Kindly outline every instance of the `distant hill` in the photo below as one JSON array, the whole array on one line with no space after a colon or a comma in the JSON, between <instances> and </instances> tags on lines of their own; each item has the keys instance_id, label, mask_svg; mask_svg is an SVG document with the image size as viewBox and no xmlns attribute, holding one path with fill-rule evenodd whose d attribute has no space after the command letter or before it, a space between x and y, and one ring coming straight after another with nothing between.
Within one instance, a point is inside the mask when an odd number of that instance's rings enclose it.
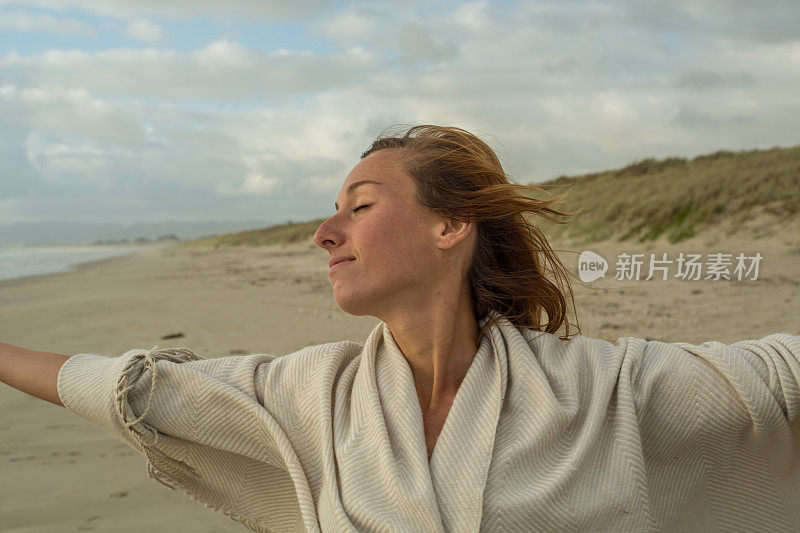
<instances>
[{"instance_id":1,"label":"distant hill","mask_svg":"<svg viewBox=\"0 0 800 533\"><path fill-rule=\"evenodd\" d=\"M609 239L648 241L663 236L673 243L698 235L709 227L723 227L728 235L735 234L741 224L755 213L766 213L780 219L797 216L800 211L800 146L736 152L720 151L690 159L672 157L660 160L649 158L631 164L623 168L571 177L564 176L536 185L547 191L550 197L568 191L565 197L552 207L565 212L578 212L565 224L557 224L541 218L531 221L539 226L548 238L576 240L586 243ZM316 229L325 219L321 218L301 223L286 224L181 243L182 247L258 246L311 240Z\"/></svg>"},{"instance_id":2,"label":"distant hill","mask_svg":"<svg viewBox=\"0 0 800 533\"><path fill-rule=\"evenodd\" d=\"M318 227L327 218L318 218L310 221L277 225L264 228L204 238L177 244L176 247L187 248L211 248L241 246L261 246L277 244L283 244L311 240Z\"/></svg>"},{"instance_id":3,"label":"distant hill","mask_svg":"<svg viewBox=\"0 0 800 533\"><path fill-rule=\"evenodd\" d=\"M179 239L195 239L210 235L226 234L233 231L240 231L264 226L264 220L222 221L209 220L192 222L182 221L144 222L127 225L112 222L95 223L58 220L59 221L27 222L0 225L0 247L66 246L71 245L90 245L99 241L119 243L123 241L134 243L138 239L147 239L154 241L167 235L172 235Z\"/></svg>"}]
</instances>

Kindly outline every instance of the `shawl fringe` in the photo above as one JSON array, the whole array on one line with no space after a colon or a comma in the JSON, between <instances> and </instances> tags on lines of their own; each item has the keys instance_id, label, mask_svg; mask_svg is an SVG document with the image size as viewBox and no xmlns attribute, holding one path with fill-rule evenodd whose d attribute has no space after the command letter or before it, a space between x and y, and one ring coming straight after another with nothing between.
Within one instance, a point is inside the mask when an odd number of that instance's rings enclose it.
<instances>
[{"instance_id":1,"label":"shawl fringe","mask_svg":"<svg viewBox=\"0 0 800 533\"><path fill-rule=\"evenodd\" d=\"M193 485L199 478L198 472L191 466L184 462L168 456L157 447L160 435L156 429L143 421L151 407L158 374L157 361L162 360L179 363L203 359L187 348L166 348L158 349L157 345L146 352L133 355L126 364L118 379L116 389L116 408L125 426L140 445L142 451L145 457L148 476L172 490L180 490L194 500L215 511L220 511L233 520L256 532L270 532L263 518L253 519L237 513L224 506L208 501ZM133 418L133 410L127 407L129 394L139 380L148 370L151 374L151 381L145 409L139 417Z\"/></svg>"}]
</instances>

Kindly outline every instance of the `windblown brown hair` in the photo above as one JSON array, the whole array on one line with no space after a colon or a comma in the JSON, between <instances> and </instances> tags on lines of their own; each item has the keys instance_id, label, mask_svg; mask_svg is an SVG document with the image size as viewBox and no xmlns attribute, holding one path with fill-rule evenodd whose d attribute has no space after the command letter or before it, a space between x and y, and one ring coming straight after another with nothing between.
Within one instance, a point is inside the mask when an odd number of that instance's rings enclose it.
<instances>
[{"instance_id":1,"label":"windblown brown hair","mask_svg":"<svg viewBox=\"0 0 800 533\"><path fill-rule=\"evenodd\" d=\"M544 187L513 183L493 150L475 135L461 128L431 125L417 125L395 135L382 133L362 155L361 159L378 150L400 148L400 163L415 182L417 200L440 216L451 220L466 221L473 220L477 230L477 240L468 276L474 313L477 319L484 317L493 308L517 326L552 333L565 325L564 341L570 336L566 296L575 304L568 277L571 273L565 268L539 229L524 217L523 213L531 213L560 224L566 224L551 215L570 217L575 213L564 213L548 207L563 197L566 193L551 199L541 199L525 194L545 192ZM497 319L487 322L480 331L479 338ZM548 322L542 323L542 312L547 314ZM547 264L554 280L548 279ZM581 333L575 315L577 334Z\"/></svg>"}]
</instances>

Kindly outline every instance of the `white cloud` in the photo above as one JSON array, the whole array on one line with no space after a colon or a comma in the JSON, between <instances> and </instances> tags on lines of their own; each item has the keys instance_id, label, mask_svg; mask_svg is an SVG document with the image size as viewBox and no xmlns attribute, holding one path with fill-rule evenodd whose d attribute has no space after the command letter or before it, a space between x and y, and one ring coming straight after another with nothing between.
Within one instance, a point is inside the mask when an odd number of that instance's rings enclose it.
<instances>
[{"instance_id":1,"label":"white cloud","mask_svg":"<svg viewBox=\"0 0 800 533\"><path fill-rule=\"evenodd\" d=\"M243 161L246 168L247 169L242 181L236 186L232 186L226 182L221 184L216 188L217 192L223 195L245 195L268 196L274 192L280 181L277 177L268 175L268 170L270 163L274 163L277 158L270 154L262 156L243 156Z\"/></svg>"},{"instance_id":2,"label":"white cloud","mask_svg":"<svg viewBox=\"0 0 800 533\"><path fill-rule=\"evenodd\" d=\"M166 33L162 27L146 19L136 19L128 24L126 31L130 36L140 41L151 43L159 41L165 37Z\"/></svg>"},{"instance_id":3,"label":"white cloud","mask_svg":"<svg viewBox=\"0 0 800 533\"><path fill-rule=\"evenodd\" d=\"M16 87L9 84L4 85L0 86L0 97L6 100L10 100L12 98L16 95Z\"/></svg>"},{"instance_id":4,"label":"white cloud","mask_svg":"<svg viewBox=\"0 0 800 533\"><path fill-rule=\"evenodd\" d=\"M0 58L0 74L10 78L27 79L28 83L83 88L91 92L149 98L213 98L218 99L313 92L358 83L376 63L374 57L358 48L322 57L307 51L280 50L275 53L264 53L249 49L236 42L223 39L209 43L205 48L190 52L154 49L115 49L90 53L79 50L49 50L41 53L21 55L13 51Z\"/></svg>"},{"instance_id":5,"label":"white cloud","mask_svg":"<svg viewBox=\"0 0 800 533\"><path fill-rule=\"evenodd\" d=\"M75 145L57 142L51 144L37 143L35 138L29 137L27 143L28 150L26 152L27 157L34 168L41 173L57 176L66 174L72 176L94 177L103 165L103 152L95 147L83 145Z\"/></svg>"},{"instance_id":6,"label":"white cloud","mask_svg":"<svg viewBox=\"0 0 800 533\"><path fill-rule=\"evenodd\" d=\"M10 12L0 12L0 29L3 30L33 32L43 32L50 33L62 36L77 36L92 37L96 36L96 32L90 27L84 23L72 18L59 18L48 14L40 13Z\"/></svg>"},{"instance_id":7,"label":"white cloud","mask_svg":"<svg viewBox=\"0 0 800 533\"><path fill-rule=\"evenodd\" d=\"M140 144L142 140L142 133L136 121L119 109L104 101L90 96L88 92L82 89L65 89L53 86L39 86L19 89L12 86L4 86L4 97L6 104L14 107L23 113L26 118L26 123L35 128L41 128L64 135L77 135L102 142L129 146Z\"/></svg>"},{"instance_id":8,"label":"white cloud","mask_svg":"<svg viewBox=\"0 0 800 533\"><path fill-rule=\"evenodd\" d=\"M336 193L341 186L343 179L337 175L331 175L329 176L310 176L306 178L306 182L309 187L316 192L323 193Z\"/></svg>"},{"instance_id":9,"label":"white cloud","mask_svg":"<svg viewBox=\"0 0 800 533\"><path fill-rule=\"evenodd\" d=\"M400 31L398 41L399 47L403 52L403 61L409 63L424 60L436 62L453 58L457 52L457 47L452 43L439 38L434 38L430 31L419 23L404 24Z\"/></svg>"},{"instance_id":10,"label":"white cloud","mask_svg":"<svg viewBox=\"0 0 800 533\"><path fill-rule=\"evenodd\" d=\"M452 17L455 22L464 29L477 33L483 33L491 27L491 17L488 12L489 3L485 0L474 2L465 2L457 6L453 13Z\"/></svg>"},{"instance_id":11,"label":"white cloud","mask_svg":"<svg viewBox=\"0 0 800 533\"><path fill-rule=\"evenodd\" d=\"M258 59L257 55L238 43L224 39L212 42L204 48L198 51L194 55L199 66L209 68L251 68L256 66ZM288 52L283 56L289 56L294 55Z\"/></svg>"},{"instance_id":12,"label":"white cloud","mask_svg":"<svg viewBox=\"0 0 800 533\"><path fill-rule=\"evenodd\" d=\"M340 13L325 19L313 29L318 35L346 44L368 40L372 40L379 36L381 32L379 25L382 21L383 17L380 12L359 10Z\"/></svg>"},{"instance_id":13,"label":"white cloud","mask_svg":"<svg viewBox=\"0 0 800 533\"><path fill-rule=\"evenodd\" d=\"M188 19L200 16L206 16L250 18L258 20L269 20L313 14L327 6L329 2L325 0L230 0L223 2L212 0L194 0L189 9L185 3L156 0L25 0L24 5L59 10L79 9L87 12L110 17L128 19L143 17L163 17L173 19ZM20 4L19 0L0 0L0 4Z\"/></svg>"}]
</instances>

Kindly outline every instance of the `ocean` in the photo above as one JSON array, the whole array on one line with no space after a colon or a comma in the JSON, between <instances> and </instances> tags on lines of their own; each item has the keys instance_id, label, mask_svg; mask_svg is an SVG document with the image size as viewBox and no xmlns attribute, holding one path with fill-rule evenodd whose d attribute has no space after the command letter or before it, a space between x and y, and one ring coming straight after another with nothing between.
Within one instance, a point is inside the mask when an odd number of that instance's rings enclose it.
<instances>
[{"instance_id":1,"label":"ocean","mask_svg":"<svg viewBox=\"0 0 800 533\"><path fill-rule=\"evenodd\" d=\"M0 280L5 280L37 275L72 271L77 264L131 253L141 249L141 246L65 246L63 247L34 247L0 248Z\"/></svg>"}]
</instances>

